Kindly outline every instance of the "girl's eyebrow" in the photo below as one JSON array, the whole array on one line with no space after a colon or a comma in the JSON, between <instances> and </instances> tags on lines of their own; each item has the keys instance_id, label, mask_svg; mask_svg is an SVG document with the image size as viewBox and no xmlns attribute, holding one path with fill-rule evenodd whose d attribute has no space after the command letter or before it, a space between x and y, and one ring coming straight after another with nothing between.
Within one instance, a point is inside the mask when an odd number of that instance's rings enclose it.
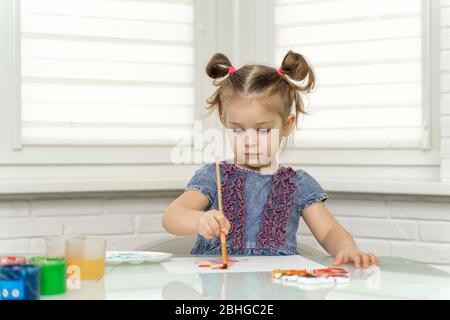
<instances>
[{"instance_id":1,"label":"girl's eyebrow","mask_svg":"<svg viewBox=\"0 0 450 320\"><path fill-rule=\"evenodd\" d=\"M265 122L261 122L255 123L258 125L266 124L270 124L274 122L275 121L263 121ZM234 122L229 122L229 124L234 125L241 125L240 123Z\"/></svg>"},{"instance_id":2,"label":"girl's eyebrow","mask_svg":"<svg viewBox=\"0 0 450 320\"><path fill-rule=\"evenodd\" d=\"M264 121L266 122L261 122L257 123L258 125L265 124L270 124L275 122L273 121Z\"/></svg>"}]
</instances>

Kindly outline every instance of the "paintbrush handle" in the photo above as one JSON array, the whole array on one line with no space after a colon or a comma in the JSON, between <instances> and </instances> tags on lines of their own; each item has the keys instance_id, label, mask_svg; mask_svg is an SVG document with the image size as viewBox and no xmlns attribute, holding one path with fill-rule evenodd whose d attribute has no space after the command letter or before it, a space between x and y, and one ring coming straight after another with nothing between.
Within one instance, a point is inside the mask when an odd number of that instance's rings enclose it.
<instances>
[{"instance_id":1,"label":"paintbrush handle","mask_svg":"<svg viewBox=\"0 0 450 320\"><path fill-rule=\"evenodd\" d=\"M216 174L217 184L218 202L218 207L219 211L223 212L222 203L221 185L221 183L220 166L218 160L216 163Z\"/></svg>"},{"instance_id":2,"label":"paintbrush handle","mask_svg":"<svg viewBox=\"0 0 450 320\"><path fill-rule=\"evenodd\" d=\"M216 175L217 183L218 203L219 211L223 213L222 204L221 185L220 166L218 161L216 161ZM227 257L226 238L225 233L221 231L220 235L221 245L221 249L223 261L225 263L227 263Z\"/></svg>"}]
</instances>

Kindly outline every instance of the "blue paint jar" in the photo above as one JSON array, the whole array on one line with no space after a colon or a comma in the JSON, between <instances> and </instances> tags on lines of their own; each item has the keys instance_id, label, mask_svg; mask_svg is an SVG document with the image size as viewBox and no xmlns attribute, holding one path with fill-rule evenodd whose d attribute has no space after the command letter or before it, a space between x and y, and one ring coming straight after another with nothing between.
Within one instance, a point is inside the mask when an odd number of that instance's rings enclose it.
<instances>
[{"instance_id":1,"label":"blue paint jar","mask_svg":"<svg viewBox=\"0 0 450 320\"><path fill-rule=\"evenodd\" d=\"M40 266L33 264L12 264L10 265L0 266L0 300L38 300L40 297Z\"/></svg>"}]
</instances>

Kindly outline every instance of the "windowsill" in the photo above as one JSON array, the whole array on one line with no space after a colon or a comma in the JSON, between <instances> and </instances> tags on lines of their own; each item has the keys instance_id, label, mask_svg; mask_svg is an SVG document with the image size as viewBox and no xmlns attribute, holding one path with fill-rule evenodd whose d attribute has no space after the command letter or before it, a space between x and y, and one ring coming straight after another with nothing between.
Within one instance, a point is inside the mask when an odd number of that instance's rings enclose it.
<instances>
[{"instance_id":1,"label":"windowsill","mask_svg":"<svg viewBox=\"0 0 450 320\"><path fill-rule=\"evenodd\" d=\"M100 192L123 191L167 191L183 189L187 182L186 180L180 179L156 179L152 180L97 180L89 181L85 180L47 181L27 181L19 182L15 181L7 182L0 182L0 194L14 194L37 193L57 193L80 192Z\"/></svg>"},{"instance_id":2,"label":"windowsill","mask_svg":"<svg viewBox=\"0 0 450 320\"><path fill-rule=\"evenodd\" d=\"M0 182L0 194L4 195L38 193L57 193L80 192L101 192L124 191L164 191L183 190L187 183L186 179L155 179L153 180L94 180L90 181L82 180L68 180L62 181L58 180L48 181L6 181ZM371 180L366 181L360 180L324 179L320 179L321 186L328 192L351 193L389 194L406 195L450 196L450 182L445 183L438 181L379 181Z\"/></svg>"},{"instance_id":3,"label":"windowsill","mask_svg":"<svg viewBox=\"0 0 450 320\"><path fill-rule=\"evenodd\" d=\"M387 194L410 195L425 195L446 196L450 196L450 182L445 183L437 180L388 181L384 180L347 180L347 181L328 179L321 179L320 182L324 189L328 192L359 193Z\"/></svg>"}]
</instances>

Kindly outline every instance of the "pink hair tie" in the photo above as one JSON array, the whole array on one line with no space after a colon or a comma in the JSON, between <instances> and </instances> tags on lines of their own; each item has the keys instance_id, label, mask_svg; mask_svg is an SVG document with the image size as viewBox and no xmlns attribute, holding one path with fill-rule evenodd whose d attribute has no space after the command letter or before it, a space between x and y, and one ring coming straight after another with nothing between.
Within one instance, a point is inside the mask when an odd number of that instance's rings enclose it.
<instances>
[{"instance_id":1,"label":"pink hair tie","mask_svg":"<svg viewBox=\"0 0 450 320\"><path fill-rule=\"evenodd\" d=\"M276 71L279 76L281 76L285 73L284 72L281 67L279 68L277 68Z\"/></svg>"},{"instance_id":2,"label":"pink hair tie","mask_svg":"<svg viewBox=\"0 0 450 320\"><path fill-rule=\"evenodd\" d=\"M236 72L236 68L234 66L230 66L228 69L228 74L230 75Z\"/></svg>"}]
</instances>

